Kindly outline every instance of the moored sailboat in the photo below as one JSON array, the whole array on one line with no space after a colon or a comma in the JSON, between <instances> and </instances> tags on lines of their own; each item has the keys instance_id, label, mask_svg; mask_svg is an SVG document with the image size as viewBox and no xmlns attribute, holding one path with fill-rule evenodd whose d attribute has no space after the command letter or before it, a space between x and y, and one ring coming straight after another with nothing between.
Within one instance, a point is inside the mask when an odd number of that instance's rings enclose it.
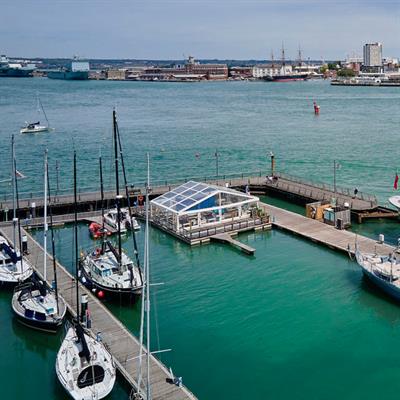
<instances>
[{"instance_id":1,"label":"moored sailboat","mask_svg":"<svg viewBox=\"0 0 400 400\"><path fill-rule=\"evenodd\" d=\"M390 296L399 301L400 301L400 259L397 260L396 253L392 253L386 256L382 256L377 254L369 254L360 252L356 246L356 250L355 254L357 262L362 269L363 274L371 281Z\"/></svg>"},{"instance_id":2,"label":"moored sailboat","mask_svg":"<svg viewBox=\"0 0 400 400\"><path fill-rule=\"evenodd\" d=\"M45 118L47 124L43 124L42 125L40 121L34 122L26 122L25 126L21 128L20 133L24 134L28 133L32 133L47 132L55 129L50 127L50 124L46 114L43 106L40 100L39 96L37 96L37 107L38 113L42 112Z\"/></svg>"},{"instance_id":3,"label":"moored sailboat","mask_svg":"<svg viewBox=\"0 0 400 400\"><path fill-rule=\"evenodd\" d=\"M68 329L65 337L58 352L55 365L57 377L64 388L73 399L80 400L98 400L104 398L112 391L116 377L116 370L112 356L101 341L99 337L94 338L89 331L85 329L84 322L88 323L87 295L83 295L82 308L82 312L79 311L78 255L77 207L76 172L76 156L74 153L74 188L75 218L74 229L75 251L76 313L76 318L73 324Z\"/></svg>"},{"instance_id":4,"label":"moored sailboat","mask_svg":"<svg viewBox=\"0 0 400 400\"><path fill-rule=\"evenodd\" d=\"M115 111L113 111L113 131L115 158L116 202L116 222L118 247L116 248L104 235L101 246L94 249L89 252L83 253L80 262L81 280L86 286L100 294L118 295L130 298L133 295L140 294L143 282L142 275L139 262L135 236L133 231L134 250L136 257L136 263L122 250L121 235L123 231L121 213L121 205L122 197L119 191L119 162L118 149L122 149L118 139L118 135L116 117ZM100 176L103 224L108 221L104 214L104 204L102 170L101 157L100 159ZM125 172L122 155L121 160L125 179ZM130 208L128 202L129 217L131 217Z\"/></svg>"},{"instance_id":5,"label":"moored sailboat","mask_svg":"<svg viewBox=\"0 0 400 400\"><path fill-rule=\"evenodd\" d=\"M36 275L30 281L16 287L12 299L12 308L15 315L21 323L32 328L49 332L56 332L63 322L65 317L67 308L65 302L62 297L58 296L57 279L54 238L52 219L52 214L50 211L52 244L54 281L55 288L53 289L47 285L47 235L48 231L47 216L47 199L49 182L48 177L48 169L47 150L44 158L44 237L43 252L44 256L43 263L43 280L40 280Z\"/></svg>"},{"instance_id":6,"label":"moored sailboat","mask_svg":"<svg viewBox=\"0 0 400 400\"><path fill-rule=\"evenodd\" d=\"M33 274L33 269L29 262L25 259L21 253L21 251L16 248L22 249L22 245L21 228L19 219L17 218L16 211L19 206L17 179L17 174L15 152L14 134L12 136L11 151L12 167L12 171L13 207L13 245L4 237L0 234L0 286L14 286L28 279ZM18 236L18 247L17 244L17 234Z\"/></svg>"}]
</instances>

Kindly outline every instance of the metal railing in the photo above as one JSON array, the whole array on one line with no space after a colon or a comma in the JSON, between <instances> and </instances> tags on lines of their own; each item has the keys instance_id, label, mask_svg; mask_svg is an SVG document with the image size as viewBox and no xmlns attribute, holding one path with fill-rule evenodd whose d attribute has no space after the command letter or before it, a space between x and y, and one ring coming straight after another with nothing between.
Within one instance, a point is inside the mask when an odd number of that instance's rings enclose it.
<instances>
[{"instance_id":1,"label":"metal railing","mask_svg":"<svg viewBox=\"0 0 400 400\"><path fill-rule=\"evenodd\" d=\"M312 187L314 189L318 189L330 192L349 197L354 197L367 202L377 203L377 199L375 195L372 195L358 191L356 197L352 189L336 186L336 193L334 186L329 184L319 182L307 179L302 178L284 173L277 172L274 175L279 178L299 184L306 186ZM310 193L312 193L311 190L310 188Z\"/></svg>"}]
</instances>

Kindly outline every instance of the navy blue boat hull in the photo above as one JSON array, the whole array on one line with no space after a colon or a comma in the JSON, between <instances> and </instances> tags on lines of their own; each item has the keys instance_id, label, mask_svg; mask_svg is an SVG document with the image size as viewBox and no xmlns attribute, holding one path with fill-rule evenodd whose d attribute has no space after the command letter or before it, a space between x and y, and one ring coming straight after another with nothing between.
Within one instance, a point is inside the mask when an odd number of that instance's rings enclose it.
<instances>
[{"instance_id":1,"label":"navy blue boat hull","mask_svg":"<svg viewBox=\"0 0 400 400\"><path fill-rule=\"evenodd\" d=\"M14 314L16 318L20 323L33 329L52 333L56 333L63 323L63 318L56 322L42 321L35 320L37 319L26 318L22 316L13 310Z\"/></svg>"},{"instance_id":2,"label":"navy blue boat hull","mask_svg":"<svg viewBox=\"0 0 400 400\"><path fill-rule=\"evenodd\" d=\"M389 282L383 279L378 277L372 273L364 269L362 269L364 276L365 276L383 291L387 294L393 298L398 301L400 301L400 288L398 288L393 285Z\"/></svg>"}]
</instances>

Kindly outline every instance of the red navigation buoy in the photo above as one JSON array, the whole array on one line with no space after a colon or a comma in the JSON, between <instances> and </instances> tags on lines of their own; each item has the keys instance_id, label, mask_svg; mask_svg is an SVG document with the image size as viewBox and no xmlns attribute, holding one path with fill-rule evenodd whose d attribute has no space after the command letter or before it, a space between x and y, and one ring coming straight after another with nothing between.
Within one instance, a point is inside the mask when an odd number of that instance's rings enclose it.
<instances>
[{"instance_id":1,"label":"red navigation buoy","mask_svg":"<svg viewBox=\"0 0 400 400\"><path fill-rule=\"evenodd\" d=\"M100 290L97 294L100 299L104 298L104 292Z\"/></svg>"},{"instance_id":2,"label":"red navigation buoy","mask_svg":"<svg viewBox=\"0 0 400 400\"><path fill-rule=\"evenodd\" d=\"M314 101L313 103L314 107L314 111L315 115L319 115L320 111L320 106Z\"/></svg>"}]
</instances>

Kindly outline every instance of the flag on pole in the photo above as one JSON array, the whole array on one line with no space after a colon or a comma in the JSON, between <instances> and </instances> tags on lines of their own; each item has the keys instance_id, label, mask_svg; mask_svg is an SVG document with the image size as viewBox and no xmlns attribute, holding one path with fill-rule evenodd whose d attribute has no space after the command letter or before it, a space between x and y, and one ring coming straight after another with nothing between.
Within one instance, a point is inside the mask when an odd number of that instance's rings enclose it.
<instances>
[{"instance_id":1,"label":"flag on pole","mask_svg":"<svg viewBox=\"0 0 400 400\"><path fill-rule=\"evenodd\" d=\"M396 191L398 189L398 185L399 177L396 171L396 174L393 187Z\"/></svg>"}]
</instances>

